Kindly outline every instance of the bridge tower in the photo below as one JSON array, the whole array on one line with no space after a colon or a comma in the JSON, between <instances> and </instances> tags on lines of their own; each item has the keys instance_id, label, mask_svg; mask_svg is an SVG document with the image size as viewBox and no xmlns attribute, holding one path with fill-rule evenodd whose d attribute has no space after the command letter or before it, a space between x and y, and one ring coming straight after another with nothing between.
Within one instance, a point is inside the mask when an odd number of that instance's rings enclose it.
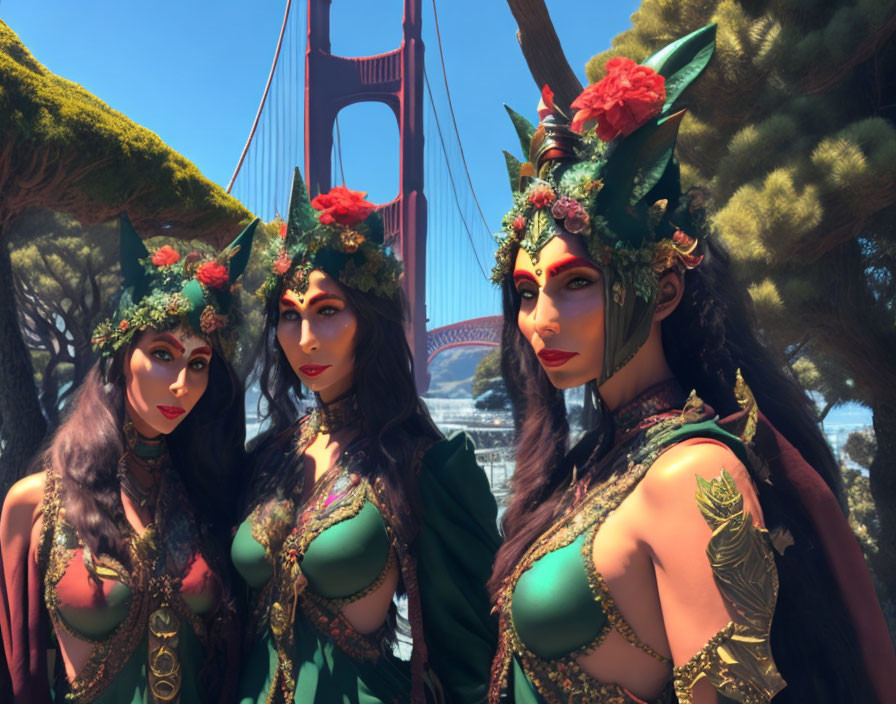
<instances>
[{"instance_id":1,"label":"bridge tower","mask_svg":"<svg viewBox=\"0 0 896 704\"><path fill-rule=\"evenodd\" d=\"M410 307L410 326L408 337L415 360L417 389L421 393L427 389L429 381L426 344L425 266L427 210L423 188L424 148L423 125L423 89L424 47L421 37L421 0L405 0L403 14L403 42L397 49L383 54L353 58L336 56L330 53L330 0L308 0L308 10L305 87L305 175L311 197L332 187L331 160L334 123L339 110L349 105L361 102L382 102L392 110L398 123L400 136L400 158L399 193L394 200L378 207L384 219L386 239L392 241L404 265L403 285Z\"/></svg>"}]
</instances>

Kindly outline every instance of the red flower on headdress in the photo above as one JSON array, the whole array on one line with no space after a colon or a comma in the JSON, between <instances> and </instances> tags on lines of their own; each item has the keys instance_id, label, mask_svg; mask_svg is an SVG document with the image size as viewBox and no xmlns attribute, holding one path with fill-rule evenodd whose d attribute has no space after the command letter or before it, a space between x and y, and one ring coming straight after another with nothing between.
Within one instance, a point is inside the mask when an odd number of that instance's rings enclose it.
<instances>
[{"instance_id":1,"label":"red flower on headdress","mask_svg":"<svg viewBox=\"0 0 896 704\"><path fill-rule=\"evenodd\" d=\"M214 261L210 261L202 263L198 268L196 274L196 279L206 286L219 289L226 289L229 285L229 274L226 267Z\"/></svg>"},{"instance_id":2,"label":"red flower on headdress","mask_svg":"<svg viewBox=\"0 0 896 704\"><path fill-rule=\"evenodd\" d=\"M153 254L151 260L153 265L160 267L169 266L180 260L180 254L169 245L164 245Z\"/></svg>"},{"instance_id":3,"label":"red flower on headdress","mask_svg":"<svg viewBox=\"0 0 896 704\"><path fill-rule=\"evenodd\" d=\"M579 132L592 127L593 123L597 122L597 134L600 139L609 141L620 135L629 135L660 111L666 99L665 79L649 67L640 65L625 57L616 57L607 62L607 75L600 82L588 86L570 106L577 110L571 125L572 129Z\"/></svg>"},{"instance_id":4,"label":"red flower on headdress","mask_svg":"<svg viewBox=\"0 0 896 704\"><path fill-rule=\"evenodd\" d=\"M554 101L554 93L546 83L541 90L541 100L538 107L538 115L540 120L543 120L555 110Z\"/></svg>"},{"instance_id":5,"label":"red flower on headdress","mask_svg":"<svg viewBox=\"0 0 896 704\"><path fill-rule=\"evenodd\" d=\"M312 200L311 204L313 208L322 211L318 218L321 223L327 225L335 223L348 227L356 224L366 219L374 209L375 205L365 200L367 192L354 191L342 186L336 186L327 193L319 195Z\"/></svg>"},{"instance_id":6,"label":"red flower on headdress","mask_svg":"<svg viewBox=\"0 0 896 704\"><path fill-rule=\"evenodd\" d=\"M287 221L286 223L285 221L281 223L279 230L279 237L285 239L287 234Z\"/></svg>"},{"instance_id":7,"label":"red flower on headdress","mask_svg":"<svg viewBox=\"0 0 896 704\"><path fill-rule=\"evenodd\" d=\"M291 265L291 259L285 250L281 250L278 256L275 260L272 267L275 274L282 275L288 271Z\"/></svg>"},{"instance_id":8,"label":"red flower on headdress","mask_svg":"<svg viewBox=\"0 0 896 704\"><path fill-rule=\"evenodd\" d=\"M535 186L530 193L528 197L529 202L537 208L541 209L551 204L555 200L556 195L553 189L549 185L542 183Z\"/></svg>"},{"instance_id":9,"label":"red flower on headdress","mask_svg":"<svg viewBox=\"0 0 896 704\"><path fill-rule=\"evenodd\" d=\"M525 217L521 215L517 215L513 220L511 224L512 229L516 232L519 233L525 230L527 223Z\"/></svg>"}]
</instances>

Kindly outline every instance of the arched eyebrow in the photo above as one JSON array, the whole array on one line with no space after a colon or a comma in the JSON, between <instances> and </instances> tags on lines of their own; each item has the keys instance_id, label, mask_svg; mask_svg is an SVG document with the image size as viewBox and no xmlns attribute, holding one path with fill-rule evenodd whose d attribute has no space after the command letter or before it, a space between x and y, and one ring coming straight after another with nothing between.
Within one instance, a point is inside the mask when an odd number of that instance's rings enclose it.
<instances>
[{"instance_id":1,"label":"arched eyebrow","mask_svg":"<svg viewBox=\"0 0 896 704\"><path fill-rule=\"evenodd\" d=\"M190 356L200 355L204 355L211 356L212 352L209 346L202 346L193 350L192 349Z\"/></svg>"},{"instance_id":2,"label":"arched eyebrow","mask_svg":"<svg viewBox=\"0 0 896 704\"><path fill-rule=\"evenodd\" d=\"M321 292L314 295L307 303L307 308L318 302L329 299L337 300L341 302L344 302L342 298L341 298L335 294L326 292Z\"/></svg>"},{"instance_id":3,"label":"arched eyebrow","mask_svg":"<svg viewBox=\"0 0 896 704\"><path fill-rule=\"evenodd\" d=\"M172 346L182 354L186 350L183 346L174 336L169 333L164 333L157 336L154 340L154 342L164 342Z\"/></svg>"},{"instance_id":4,"label":"arched eyebrow","mask_svg":"<svg viewBox=\"0 0 896 704\"><path fill-rule=\"evenodd\" d=\"M589 268L599 273L599 268L591 261L582 257L571 255L554 263L547 269L546 274L547 279L558 275L570 269L580 267Z\"/></svg>"},{"instance_id":5,"label":"arched eyebrow","mask_svg":"<svg viewBox=\"0 0 896 704\"><path fill-rule=\"evenodd\" d=\"M515 283L520 280L525 280L537 284L537 280L530 272L523 269L518 269L513 272L513 278Z\"/></svg>"}]
</instances>

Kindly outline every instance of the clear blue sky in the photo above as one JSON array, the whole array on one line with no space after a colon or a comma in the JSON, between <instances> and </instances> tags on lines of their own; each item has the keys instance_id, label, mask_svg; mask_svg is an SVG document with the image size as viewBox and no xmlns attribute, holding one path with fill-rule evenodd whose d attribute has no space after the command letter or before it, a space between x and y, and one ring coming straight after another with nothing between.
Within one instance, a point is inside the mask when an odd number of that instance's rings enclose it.
<instances>
[{"instance_id":1,"label":"clear blue sky","mask_svg":"<svg viewBox=\"0 0 896 704\"><path fill-rule=\"evenodd\" d=\"M172 147L191 159L208 178L226 185L246 138L269 69L285 5L283 0L155 0L154 2L123 2L122 0L0 0L0 16L17 34L40 62L54 72L82 85L121 113L159 134ZM499 178L504 189L502 149L515 143L502 107L503 102L533 113L538 97L515 38L514 20L503 0L437 0L448 73L465 147L490 220L497 221L507 206L506 190L491 189L486 183ZM593 54L607 47L611 37L630 26L629 17L639 4L633 0L547 0L554 22L571 64L584 80L584 62ZM394 48L400 40L401 0L334 0L332 5L333 52L344 55L369 55ZM431 0L423 0L427 65L434 83L439 69L433 32ZM351 149L344 150L346 174L351 179L357 165L366 163L365 139L351 140ZM294 0L294 6L304 13L304 0ZM358 165L361 181L366 169Z\"/></svg>"},{"instance_id":2,"label":"clear blue sky","mask_svg":"<svg viewBox=\"0 0 896 704\"><path fill-rule=\"evenodd\" d=\"M194 162L209 179L226 186L242 150L267 79L286 0L264 0L259 2L158 0L151 3L95 0L80 3L44 0L0 0L0 16L47 69L78 83L129 118L157 133L165 142ZM449 82L461 138L486 223L477 215L459 163L442 82L431 0L421 0L427 68L466 214L483 268L490 269L494 244L489 233L497 231L510 200L502 148L519 154L519 144L502 104L506 103L534 119L539 95L517 43L515 23L505 0L436 0ZM431 328L465 318L498 313L497 298L478 268L455 208L434 130L427 124L427 196L429 207L428 313ZM346 185L368 191L373 202L387 202L396 195L398 180L398 132L390 111L381 104L352 105L339 114ZM548 0L547 4L571 66L585 83L584 64L592 55L607 48L612 37L630 27L630 16L639 4L637 0ZM402 0L333 0L331 7L332 52L346 57L387 52L401 43ZM288 91L302 113L305 0L293 0L293 33L300 38L294 53L295 87ZM297 150L277 168L278 211L283 213L291 165L303 162ZM259 204L239 181L234 193L253 211L269 220L275 208ZM296 150L301 149L303 124L294 125ZM287 90L275 81L279 99Z\"/></svg>"}]
</instances>

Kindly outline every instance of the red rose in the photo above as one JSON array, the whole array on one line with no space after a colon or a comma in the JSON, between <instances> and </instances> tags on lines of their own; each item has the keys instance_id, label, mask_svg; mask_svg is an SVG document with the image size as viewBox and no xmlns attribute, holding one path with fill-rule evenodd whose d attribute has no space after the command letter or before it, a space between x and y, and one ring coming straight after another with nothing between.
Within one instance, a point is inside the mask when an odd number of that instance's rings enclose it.
<instances>
[{"instance_id":1,"label":"red rose","mask_svg":"<svg viewBox=\"0 0 896 704\"><path fill-rule=\"evenodd\" d=\"M153 254L151 260L154 265L160 267L169 266L179 261L180 255L178 252L168 245L164 245Z\"/></svg>"},{"instance_id":2,"label":"red rose","mask_svg":"<svg viewBox=\"0 0 896 704\"><path fill-rule=\"evenodd\" d=\"M118 327L122 332L126 332L129 328L130 324L128 320L121 320Z\"/></svg>"},{"instance_id":3,"label":"red rose","mask_svg":"<svg viewBox=\"0 0 896 704\"><path fill-rule=\"evenodd\" d=\"M367 192L353 191L343 186L336 186L327 193L319 195L312 200L311 204L313 208L322 211L319 217L319 221L326 225L334 223L348 227L356 224L366 219L374 209L375 205L365 200Z\"/></svg>"},{"instance_id":4,"label":"red rose","mask_svg":"<svg viewBox=\"0 0 896 704\"><path fill-rule=\"evenodd\" d=\"M202 263L198 268L196 274L196 279L206 286L219 289L226 289L229 285L229 274L226 267L213 261Z\"/></svg>"},{"instance_id":5,"label":"red rose","mask_svg":"<svg viewBox=\"0 0 896 704\"><path fill-rule=\"evenodd\" d=\"M638 65L629 58L617 57L607 62L607 76L599 82L588 86L570 106L577 110L571 125L572 129L581 132L592 127L593 123L597 122L597 134L600 139L609 141L620 135L629 135L661 110L666 98L665 79L649 67Z\"/></svg>"},{"instance_id":6,"label":"red rose","mask_svg":"<svg viewBox=\"0 0 896 704\"><path fill-rule=\"evenodd\" d=\"M528 197L529 202L539 209L543 208L551 204L554 200L556 195L552 188L546 184L539 184L533 188Z\"/></svg>"},{"instance_id":7,"label":"red rose","mask_svg":"<svg viewBox=\"0 0 896 704\"><path fill-rule=\"evenodd\" d=\"M527 223L525 218L521 215L517 215L513 220L511 224L512 229L516 232L519 233L525 230Z\"/></svg>"}]
</instances>

